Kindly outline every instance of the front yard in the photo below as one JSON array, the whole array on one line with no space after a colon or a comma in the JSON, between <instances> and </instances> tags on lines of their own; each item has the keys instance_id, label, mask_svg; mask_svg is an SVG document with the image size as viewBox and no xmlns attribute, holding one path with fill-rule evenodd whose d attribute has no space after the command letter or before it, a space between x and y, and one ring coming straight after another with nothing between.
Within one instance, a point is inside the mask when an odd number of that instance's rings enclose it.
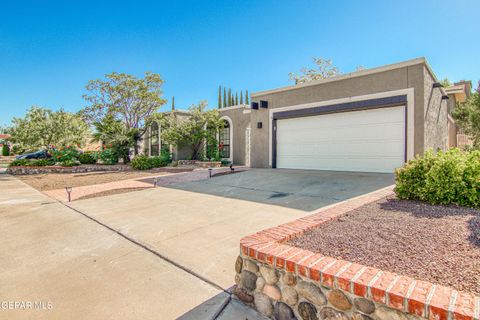
<instances>
[{"instance_id":1,"label":"front yard","mask_svg":"<svg viewBox=\"0 0 480 320\"><path fill-rule=\"evenodd\" d=\"M398 200L394 195L363 206L327 222L297 238L292 239L287 244L335 258L349 261L391 272L452 287L459 290L480 294L480 211L473 209L456 206L435 206L416 201Z\"/></svg>"}]
</instances>

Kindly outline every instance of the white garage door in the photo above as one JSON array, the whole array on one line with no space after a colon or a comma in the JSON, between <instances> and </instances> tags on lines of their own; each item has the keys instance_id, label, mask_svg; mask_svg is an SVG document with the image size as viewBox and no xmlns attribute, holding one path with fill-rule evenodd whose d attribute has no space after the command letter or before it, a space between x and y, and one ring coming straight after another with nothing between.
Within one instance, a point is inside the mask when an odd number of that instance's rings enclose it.
<instances>
[{"instance_id":1,"label":"white garage door","mask_svg":"<svg viewBox=\"0 0 480 320\"><path fill-rule=\"evenodd\" d=\"M308 169L373 172L393 172L395 168L403 166L405 154L405 107L390 107L361 111L347 112L305 117L277 120L277 168Z\"/></svg>"}]
</instances>

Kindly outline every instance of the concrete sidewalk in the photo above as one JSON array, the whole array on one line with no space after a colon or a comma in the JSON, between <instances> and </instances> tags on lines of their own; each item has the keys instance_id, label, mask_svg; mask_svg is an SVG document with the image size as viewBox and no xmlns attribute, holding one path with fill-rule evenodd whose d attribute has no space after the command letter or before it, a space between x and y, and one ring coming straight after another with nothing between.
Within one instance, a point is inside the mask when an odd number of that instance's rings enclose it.
<instances>
[{"instance_id":1,"label":"concrete sidewalk","mask_svg":"<svg viewBox=\"0 0 480 320\"><path fill-rule=\"evenodd\" d=\"M0 301L8 306L0 309L0 319L174 319L181 316L186 317L198 312L194 319L211 319L212 314L221 319L236 319L237 315L252 312L242 306L230 301L229 295L186 271L177 267L103 226L51 199L11 176L0 175L0 233L2 237L2 248L0 256ZM218 296L225 298L213 304L207 301ZM262 318L254 313L248 319Z\"/></svg>"}]
</instances>

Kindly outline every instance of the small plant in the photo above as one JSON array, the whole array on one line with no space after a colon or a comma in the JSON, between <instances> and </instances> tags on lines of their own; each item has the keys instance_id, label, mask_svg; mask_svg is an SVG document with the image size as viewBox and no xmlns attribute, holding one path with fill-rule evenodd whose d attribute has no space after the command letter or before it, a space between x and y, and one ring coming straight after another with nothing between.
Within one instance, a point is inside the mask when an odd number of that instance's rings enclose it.
<instances>
[{"instance_id":1,"label":"small plant","mask_svg":"<svg viewBox=\"0 0 480 320\"><path fill-rule=\"evenodd\" d=\"M10 162L9 166L11 167L16 166L25 166L27 165L29 161L26 159L18 159L16 160L12 160L14 161Z\"/></svg>"},{"instance_id":2,"label":"small plant","mask_svg":"<svg viewBox=\"0 0 480 320\"><path fill-rule=\"evenodd\" d=\"M153 167L151 159L144 155L138 155L132 159L131 164L132 168L136 170L148 170L153 168Z\"/></svg>"},{"instance_id":3,"label":"small plant","mask_svg":"<svg viewBox=\"0 0 480 320\"><path fill-rule=\"evenodd\" d=\"M408 199L424 201L433 204L440 204L444 205L453 204L472 207L480 207L480 151L465 152L458 149L452 149L445 152L438 152L436 155L429 151L422 156L410 161L401 168L396 170L396 186L395 191L397 196L401 199Z\"/></svg>"},{"instance_id":4,"label":"small plant","mask_svg":"<svg viewBox=\"0 0 480 320\"><path fill-rule=\"evenodd\" d=\"M10 149L9 145L5 143L4 145L3 143L2 150L2 156L9 156L10 154Z\"/></svg>"},{"instance_id":5,"label":"small plant","mask_svg":"<svg viewBox=\"0 0 480 320\"><path fill-rule=\"evenodd\" d=\"M33 166L47 166L54 165L54 163L55 163L53 159L40 159L38 160L30 161L28 165Z\"/></svg>"},{"instance_id":6,"label":"small plant","mask_svg":"<svg viewBox=\"0 0 480 320\"><path fill-rule=\"evenodd\" d=\"M78 164L78 162L74 160L68 159L69 160L65 160L60 163L62 167L63 166L66 167L70 167L77 166Z\"/></svg>"},{"instance_id":7,"label":"small plant","mask_svg":"<svg viewBox=\"0 0 480 320\"><path fill-rule=\"evenodd\" d=\"M106 148L99 153L99 159L101 160L103 164L110 165L117 164L118 162L118 155L113 148Z\"/></svg>"},{"instance_id":8,"label":"small plant","mask_svg":"<svg viewBox=\"0 0 480 320\"><path fill-rule=\"evenodd\" d=\"M63 162L67 160L77 160L80 154L79 150L76 147L70 146L66 147L65 147L57 149L52 149L51 154L53 158L56 162Z\"/></svg>"},{"instance_id":9,"label":"small plant","mask_svg":"<svg viewBox=\"0 0 480 320\"><path fill-rule=\"evenodd\" d=\"M97 158L98 156L96 152L88 151L79 155L78 160L79 160L81 164L94 164L97 162Z\"/></svg>"}]
</instances>

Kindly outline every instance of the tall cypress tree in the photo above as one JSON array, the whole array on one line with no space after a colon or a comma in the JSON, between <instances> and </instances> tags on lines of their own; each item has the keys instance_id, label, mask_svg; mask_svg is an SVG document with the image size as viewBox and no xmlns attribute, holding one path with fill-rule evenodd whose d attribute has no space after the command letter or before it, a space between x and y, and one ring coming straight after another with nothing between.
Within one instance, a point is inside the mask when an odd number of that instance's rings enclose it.
<instances>
[{"instance_id":1,"label":"tall cypress tree","mask_svg":"<svg viewBox=\"0 0 480 320\"><path fill-rule=\"evenodd\" d=\"M226 108L227 106L227 98L226 89L224 86L223 93L223 108Z\"/></svg>"},{"instance_id":2,"label":"tall cypress tree","mask_svg":"<svg viewBox=\"0 0 480 320\"><path fill-rule=\"evenodd\" d=\"M238 93L237 91L235 94L235 105L238 105L239 104Z\"/></svg>"},{"instance_id":3,"label":"tall cypress tree","mask_svg":"<svg viewBox=\"0 0 480 320\"><path fill-rule=\"evenodd\" d=\"M229 88L228 91L228 107L232 106L232 99L231 88Z\"/></svg>"},{"instance_id":4,"label":"tall cypress tree","mask_svg":"<svg viewBox=\"0 0 480 320\"><path fill-rule=\"evenodd\" d=\"M173 112L175 109L175 100L173 95L172 97L172 105L171 106Z\"/></svg>"},{"instance_id":5,"label":"tall cypress tree","mask_svg":"<svg viewBox=\"0 0 480 320\"><path fill-rule=\"evenodd\" d=\"M221 86L219 86L218 93L218 108L220 109L222 106L222 99L221 92L222 94Z\"/></svg>"},{"instance_id":6,"label":"tall cypress tree","mask_svg":"<svg viewBox=\"0 0 480 320\"><path fill-rule=\"evenodd\" d=\"M240 105L243 105L243 90L241 90L240 97Z\"/></svg>"},{"instance_id":7,"label":"tall cypress tree","mask_svg":"<svg viewBox=\"0 0 480 320\"><path fill-rule=\"evenodd\" d=\"M245 97L246 104L249 104L249 97L248 90L246 90Z\"/></svg>"}]
</instances>

